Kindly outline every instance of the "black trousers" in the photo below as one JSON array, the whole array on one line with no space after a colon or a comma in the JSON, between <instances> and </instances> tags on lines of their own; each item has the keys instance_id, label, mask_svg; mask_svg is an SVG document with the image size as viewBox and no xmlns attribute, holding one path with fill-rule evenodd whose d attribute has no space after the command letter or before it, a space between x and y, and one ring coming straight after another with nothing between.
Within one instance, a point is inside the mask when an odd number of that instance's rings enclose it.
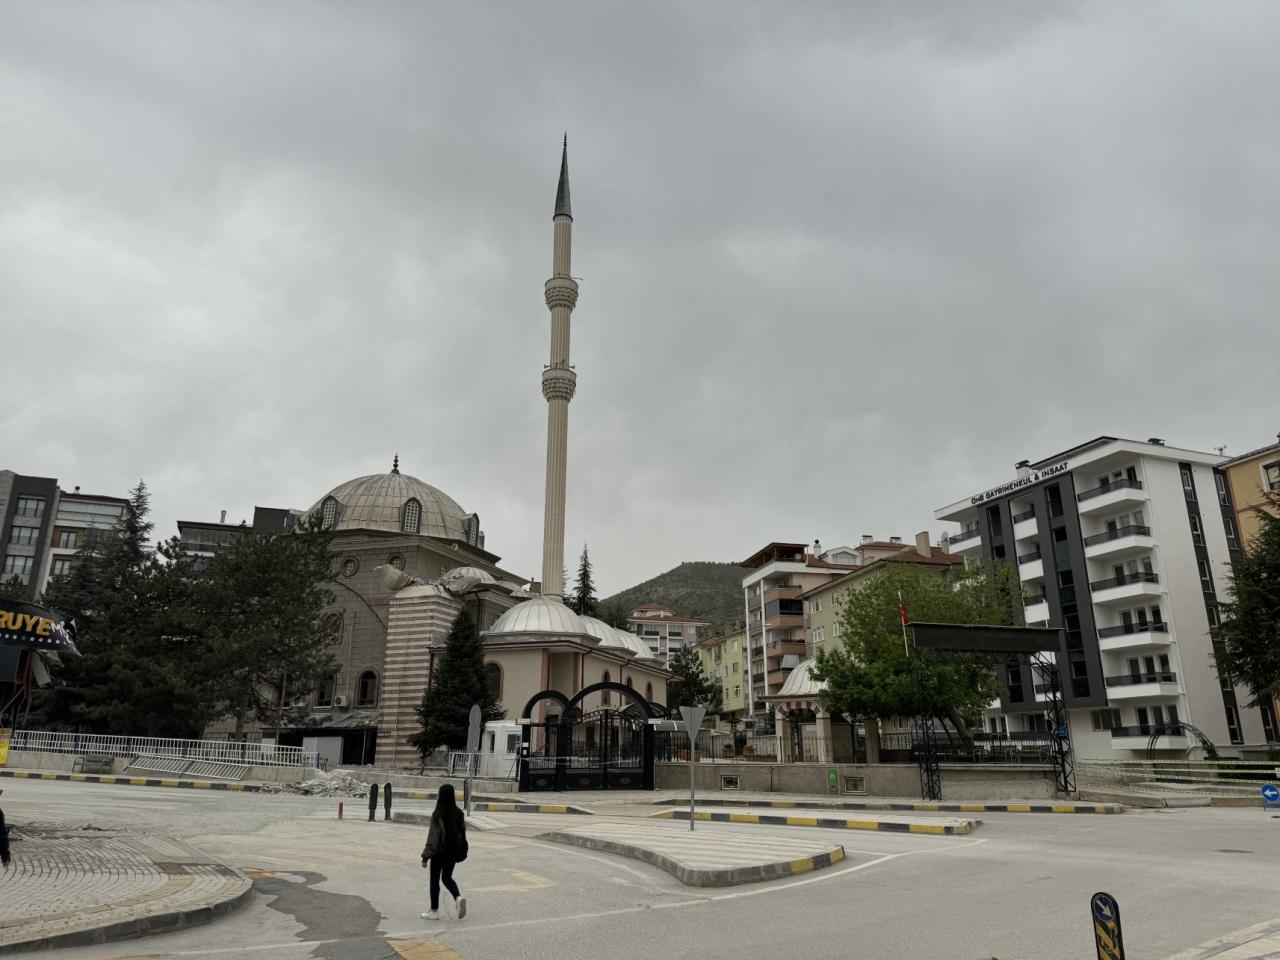
<instances>
[{"instance_id":1,"label":"black trousers","mask_svg":"<svg viewBox=\"0 0 1280 960\"><path fill-rule=\"evenodd\" d=\"M455 899L460 896L459 888L452 875L457 862L437 854L431 858L429 867L430 879L429 888L431 910L435 911L439 909L439 898L441 881Z\"/></svg>"}]
</instances>

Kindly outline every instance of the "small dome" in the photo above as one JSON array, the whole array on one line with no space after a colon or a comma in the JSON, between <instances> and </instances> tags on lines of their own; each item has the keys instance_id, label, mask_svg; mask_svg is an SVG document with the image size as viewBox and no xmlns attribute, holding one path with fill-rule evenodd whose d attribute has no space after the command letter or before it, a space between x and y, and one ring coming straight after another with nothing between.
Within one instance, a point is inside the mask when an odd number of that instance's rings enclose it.
<instances>
[{"instance_id":1,"label":"small dome","mask_svg":"<svg viewBox=\"0 0 1280 960\"><path fill-rule=\"evenodd\" d=\"M628 654L634 659L656 660L657 659L649 648L647 643L638 636L628 631L612 628L614 634L618 637L619 645L627 650Z\"/></svg>"},{"instance_id":2,"label":"small dome","mask_svg":"<svg viewBox=\"0 0 1280 960\"><path fill-rule=\"evenodd\" d=\"M487 584L493 584L497 582L496 578L486 571L478 567L472 566L462 566L447 571L443 576L447 578L458 576L461 577L471 577Z\"/></svg>"},{"instance_id":3,"label":"small dome","mask_svg":"<svg viewBox=\"0 0 1280 960\"><path fill-rule=\"evenodd\" d=\"M533 596L525 587L513 581L507 580L499 580L498 585L508 591L513 597L522 598L528 598Z\"/></svg>"},{"instance_id":4,"label":"small dome","mask_svg":"<svg viewBox=\"0 0 1280 960\"><path fill-rule=\"evenodd\" d=\"M585 626L587 633L598 640L601 648L621 648L621 643L616 636L616 631L606 623L590 616L579 616Z\"/></svg>"},{"instance_id":5,"label":"small dome","mask_svg":"<svg viewBox=\"0 0 1280 960\"><path fill-rule=\"evenodd\" d=\"M486 635L511 634L592 635L587 626L578 615L558 601L547 597L539 597L518 604L504 613Z\"/></svg>"},{"instance_id":6,"label":"small dome","mask_svg":"<svg viewBox=\"0 0 1280 960\"><path fill-rule=\"evenodd\" d=\"M825 684L818 681L811 676L811 670L816 663L812 657L803 661L794 668L784 682L777 696L800 697L814 697L825 691Z\"/></svg>"},{"instance_id":7,"label":"small dome","mask_svg":"<svg viewBox=\"0 0 1280 960\"><path fill-rule=\"evenodd\" d=\"M416 478L394 470L390 473L360 477L339 485L323 497L307 512L307 516L331 510L333 519L329 528L336 531L363 529L402 533L406 532L472 543L468 527L473 524L471 516L448 495Z\"/></svg>"}]
</instances>

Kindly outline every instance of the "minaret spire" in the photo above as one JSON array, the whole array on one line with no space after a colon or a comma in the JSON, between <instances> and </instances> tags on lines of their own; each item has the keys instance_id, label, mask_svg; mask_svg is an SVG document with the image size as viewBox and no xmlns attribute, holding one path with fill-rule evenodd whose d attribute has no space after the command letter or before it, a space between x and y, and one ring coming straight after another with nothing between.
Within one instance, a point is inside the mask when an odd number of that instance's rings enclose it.
<instances>
[{"instance_id":1,"label":"minaret spire","mask_svg":"<svg viewBox=\"0 0 1280 960\"><path fill-rule=\"evenodd\" d=\"M572 219L569 190L566 134L553 218L553 276L545 283L545 302L551 314L550 362L542 373L542 391L548 407L547 462L544 515L544 547L542 571L543 595L559 600L564 596L563 573L567 453L568 406L576 391L576 373L570 364L570 318L578 297L578 285L570 276L571 261Z\"/></svg>"}]
</instances>

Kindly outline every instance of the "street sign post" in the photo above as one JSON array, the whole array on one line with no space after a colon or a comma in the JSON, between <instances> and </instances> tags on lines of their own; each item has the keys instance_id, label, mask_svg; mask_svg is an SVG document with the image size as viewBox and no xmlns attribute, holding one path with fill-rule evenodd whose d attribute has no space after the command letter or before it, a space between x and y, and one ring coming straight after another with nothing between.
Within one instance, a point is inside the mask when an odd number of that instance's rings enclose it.
<instances>
[{"instance_id":1,"label":"street sign post","mask_svg":"<svg viewBox=\"0 0 1280 960\"><path fill-rule=\"evenodd\" d=\"M467 768L464 783L464 801L466 814L469 816L471 812L471 780L475 762L475 757L479 750L482 719L482 711L479 704L473 704L470 711L468 733L466 748L466 758Z\"/></svg>"},{"instance_id":2,"label":"street sign post","mask_svg":"<svg viewBox=\"0 0 1280 960\"><path fill-rule=\"evenodd\" d=\"M1118 903L1112 895L1103 892L1093 894L1090 904L1098 960L1125 960Z\"/></svg>"},{"instance_id":3,"label":"street sign post","mask_svg":"<svg viewBox=\"0 0 1280 960\"><path fill-rule=\"evenodd\" d=\"M1261 795L1264 801L1264 810L1280 809L1280 787L1274 784L1267 784L1262 786L1261 791Z\"/></svg>"},{"instance_id":4,"label":"street sign post","mask_svg":"<svg viewBox=\"0 0 1280 960\"><path fill-rule=\"evenodd\" d=\"M705 708L698 706L682 706L680 709L689 741L690 801L690 830L693 831L695 819L695 761L696 739L705 715Z\"/></svg>"}]
</instances>

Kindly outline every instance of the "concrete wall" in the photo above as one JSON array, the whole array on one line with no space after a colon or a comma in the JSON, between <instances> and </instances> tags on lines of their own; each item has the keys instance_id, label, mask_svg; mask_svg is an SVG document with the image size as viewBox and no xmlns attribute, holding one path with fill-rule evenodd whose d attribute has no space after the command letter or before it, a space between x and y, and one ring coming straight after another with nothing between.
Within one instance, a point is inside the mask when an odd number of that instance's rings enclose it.
<instances>
[{"instance_id":1,"label":"concrete wall","mask_svg":"<svg viewBox=\"0 0 1280 960\"><path fill-rule=\"evenodd\" d=\"M72 773L78 754L50 753L33 751L10 751L5 769ZM319 772L313 768L264 766L250 766L243 780L247 782L294 782L314 778ZM146 771L131 771L127 775L150 778L173 779L174 775L169 773ZM111 775L121 776L126 774L126 759L114 758L112 765ZM188 779L204 779L197 777Z\"/></svg>"},{"instance_id":2,"label":"concrete wall","mask_svg":"<svg viewBox=\"0 0 1280 960\"><path fill-rule=\"evenodd\" d=\"M839 787L832 791L828 786L828 770L835 770L839 779L847 776L864 777L867 796L911 798L920 796L919 772L917 766L902 764L772 764L735 762L731 763L699 763L695 765L695 783L698 789L720 790L722 775L737 775L743 792L769 792L826 795L838 795ZM1044 800L1054 796L1053 771L1049 767L1014 765L994 765L974 766L943 764L942 769L942 791L944 800ZM656 771L656 786L660 789L682 789L688 786L688 765L680 763L658 763Z\"/></svg>"}]
</instances>

